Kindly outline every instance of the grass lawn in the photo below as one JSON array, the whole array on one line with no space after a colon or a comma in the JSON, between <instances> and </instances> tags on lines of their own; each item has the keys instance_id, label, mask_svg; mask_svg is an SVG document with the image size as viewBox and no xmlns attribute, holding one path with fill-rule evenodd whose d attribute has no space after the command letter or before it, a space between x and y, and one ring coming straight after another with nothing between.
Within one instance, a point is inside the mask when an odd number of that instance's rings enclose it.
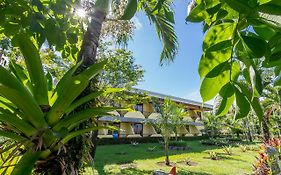
<instances>
[{"instance_id":1,"label":"grass lawn","mask_svg":"<svg viewBox=\"0 0 281 175\"><path fill-rule=\"evenodd\" d=\"M233 147L233 156L226 155L221 147L203 145L198 141L187 141L189 149L185 151L178 151L174 150L170 151L170 161L176 163L177 168L178 175L187 175L191 174L200 175L208 175L212 174L223 175L241 175L251 173L252 169L252 164L255 160L255 156L257 155L257 151L252 151L242 152L239 147ZM157 170L161 169L167 172L172 168L157 164L157 162L164 161L164 152L159 143L148 143L146 144L140 144L136 146L133 146L129 144L119 145L113 145L99 146L97 152L95 166L95 174L102 175L107 174L118 175L116 174L141 175L150 174L153 170ZM209 151L217 152L220 158L219 160L211 160L209 157ZM183 161L188 158L192 160L190 161L197 163L197 165L189 166L183 163L177 163L178 162ZM86 174L93 174L88 168ZM147 149L152 147L157 147L152 151Z\"/></svg>"}]
</instances>

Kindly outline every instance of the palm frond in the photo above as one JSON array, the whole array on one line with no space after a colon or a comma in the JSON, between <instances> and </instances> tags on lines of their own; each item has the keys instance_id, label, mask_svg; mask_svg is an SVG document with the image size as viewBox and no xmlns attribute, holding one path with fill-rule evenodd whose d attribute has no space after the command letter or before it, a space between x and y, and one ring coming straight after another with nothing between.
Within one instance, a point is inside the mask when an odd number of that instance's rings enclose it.
<instances>
[{"instance_id":1,"label":"palm frond","mask_svg":"<svg viewBox=\"0 0 281 175\"><path fill-rule=\"evenodd\" d=\"M163 50L160 57L160 64L162 65L165 63L169 63L173 61L178 51L179 46L175 32L174 27L174 18L172 10L170 8L170 3L165 1L161 6L160 8L156 9L155 8L157 4L157 1L140 1L141 9L145 12L149 19L155 27L159 38L162 41L163 45Z\"/></svg>"}]
</instances>

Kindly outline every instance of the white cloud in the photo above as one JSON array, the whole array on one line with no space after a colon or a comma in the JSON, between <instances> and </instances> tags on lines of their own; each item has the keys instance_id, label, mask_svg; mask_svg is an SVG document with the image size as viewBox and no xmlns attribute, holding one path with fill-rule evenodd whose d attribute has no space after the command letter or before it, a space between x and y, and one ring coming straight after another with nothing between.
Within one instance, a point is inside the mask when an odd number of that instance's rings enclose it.
<instances>
[{"instance_id":1,"label":"white cloud","mask_svg":"<svg viewBox=\"0 0 281 175\"><path fill-rule=\"evenodd\" d=\"M132 20L134 23L137 31L138 30L139 30L143 28L143 26L139 19L135 16L135 18L134 16Z\"/></svg>"},{"instance_id":2,"label":"white cloud","mask_svg":"<svg viewBox=\"0 0 281 175\"><path fill-rule=\"evenodd\" d=\"M187 99L196 101L201 102L202 102L202 99L200 94L199 89L198 90L194 90L194 91L188 93L185 97ZM214 99L211 100L205 103L209 104L213 104L214 103Z\"/></svg>"}]
</instances>

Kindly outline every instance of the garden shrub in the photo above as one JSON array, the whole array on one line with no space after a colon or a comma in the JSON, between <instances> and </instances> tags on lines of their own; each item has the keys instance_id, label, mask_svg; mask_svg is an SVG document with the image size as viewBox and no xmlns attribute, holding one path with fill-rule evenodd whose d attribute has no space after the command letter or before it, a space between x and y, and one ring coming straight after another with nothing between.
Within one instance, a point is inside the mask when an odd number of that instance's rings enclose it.
<instances>
[{"instance_id":1,"label":"garden shrub","mask_svg":"<svg viewBox=\"0 0 281 175\"><path fill-rule=\"evenodd\" d=\"M261 151L257 157L257 160L254 165L254 174L257 175L267 175L271 174L273 175L277 175L281 174L281 161L280 163L281 155L281 139L279 138L273 138L267 143L262 144L261 146L262 150Z\"/></svg>"}]
</instances>

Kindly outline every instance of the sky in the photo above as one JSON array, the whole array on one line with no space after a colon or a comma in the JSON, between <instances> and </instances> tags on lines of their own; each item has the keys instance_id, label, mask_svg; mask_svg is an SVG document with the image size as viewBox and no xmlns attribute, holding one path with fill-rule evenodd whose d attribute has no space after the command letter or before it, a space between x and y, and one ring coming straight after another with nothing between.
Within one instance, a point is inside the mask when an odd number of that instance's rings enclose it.
<instances>
[{"instance_id":1,"label":"sky","mask_svg":"<svg viewBox=\"0 0 281 175\"><path fill-rule=\"evenodd\" d=\"M162 51L162 45L153 26L152 26L147 18L144 14L140 13L137 14L135 19L137 28L133 37L133 39L129 44L129 48L133 53L137 64L139 64L145 69L144 81L139 83L136 87L142 89L165 94L198 101L202 101L199 90L200 88L200 78L198 72L198 66L202 51L203 34L202 29L202 24L198 23L185 23L185 20L187 12L187 7L189 0L174 0L175 20L175 30L177 35L180 48L174 62L168 65L161 67L159 63L161 51Z\"/></svg>"}]
</instances>

